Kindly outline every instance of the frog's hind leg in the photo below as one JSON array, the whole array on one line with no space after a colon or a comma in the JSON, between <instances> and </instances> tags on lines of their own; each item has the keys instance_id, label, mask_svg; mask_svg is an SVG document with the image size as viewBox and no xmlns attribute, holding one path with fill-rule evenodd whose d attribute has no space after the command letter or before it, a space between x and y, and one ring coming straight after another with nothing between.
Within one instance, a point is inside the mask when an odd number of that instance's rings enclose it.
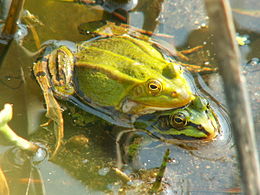
<instances>
[{"instance_id":1,"label":"frog's hind leg","mask_svg":"<svg viewBox=\"0 0 260 195\"><path fill-rule=\"evenodd\" d=\"M185 68L192 72L204 72L202 73L209 72L214 72L218 69L217 68L212 66L213 65L209 65L203 64L204 65L189 64L181 62L179 62L182 66L187 67ZM178 56L181 60L188 61L189 61L189 58L185 55L188 55L198 51L202 49L203 47L204 46L201 45L188 49L176 52L177 58Z\"/></svg>"},{"instance_id":2,"label":"frog's hind leg","mask_svg":"<svg viewBox=\"0 0 260 195\"><path fill-rule=\"evenodd\" d=\"M120 144L121 143L119 143L122 137L125 133L133 132L137 130L135 129L129 129L122 131L119 133L118 134L116 138L116 145L117 161L117 168L120 169L123 167L123 162L121 153Z\"/></svg>"},{"instance_id":3,"label":"frog's hind leg","mask_svg":"<svg viewBox=\"0 0 260 195\"><path fill-rule=\"evenodd\" d=\"M206 64L202 65L188 64L180 62L179 62L177 63L179 63L183 66L188 70L191 72L195 72L200 73L210 72L212 73L217 71L217 68L210 65L204 65Z\"/></svg>"},{"instance_id":4,"label":"frog's hind leg","mask_svg":"<svg viewBox=\"0 0 260 195\"><path fill-rule=\"evenodd\" d=\"M46 117L48 118L54 122L54 128L56 140L56 144L53 152L51 156L52 159L57 153L59 149L62 144L62 142L64 134L64 123L62 115L62 110L60 106L55 98L51 89L51 86L46 74L47 68L46 62L44 61L38 61L34 66L33 68L34 74L43 92L44 97L47 107Z\"/></svg>"}]
</instances>

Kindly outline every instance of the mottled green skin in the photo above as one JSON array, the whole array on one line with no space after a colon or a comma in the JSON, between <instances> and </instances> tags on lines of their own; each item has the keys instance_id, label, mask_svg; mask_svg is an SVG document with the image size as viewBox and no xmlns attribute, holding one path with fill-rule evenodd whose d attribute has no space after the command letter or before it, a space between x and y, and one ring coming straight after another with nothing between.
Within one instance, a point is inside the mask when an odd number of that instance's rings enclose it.
<instances>
[{"instance_id":1,"label":"mottled green skin","mask_svg":"<svg viewBox=\"0 0 260 195\"><path fill-rule=\"evenodd\" d=\"M125 35L123 36L116 36L82 43L79 47L79 51L75 55L76 59L75 66L75 78L78 88L83 94L94 102L102 106L112 106L122 111L122 104L127 100L136 103L135 107L129 110L130 113L135 114L142 112L145 108L149 107L154 110L164 110L183 106L189 103L193 97L190 87L188 83L183 76L183 72L180 67L174 62L166 61L160 52L149 42ZM161 89L159 93L154 93L149 90L148 85L150 80L155 80L161 82Z\"/></svg>"},{"instance_id":2,"label":"mottled green skin","mask_svg":"<svg viewBox=\"0 0 260 195\"><path fill-rule=\"evenodd\" d=\"M168 139L193 140L211 140L216 137L220 129L219 122L216 115L210 106L207 100L201 97L197 96L187 107L180 108L167 111L159 112L142 117L138 118L135 123L135 128L140 129L145 129L150 131L160 136ZM176 124L176 122L173 122L174 118L180 119L181 115L182 121L181 125Z\"/></svg>"}]
</instances>

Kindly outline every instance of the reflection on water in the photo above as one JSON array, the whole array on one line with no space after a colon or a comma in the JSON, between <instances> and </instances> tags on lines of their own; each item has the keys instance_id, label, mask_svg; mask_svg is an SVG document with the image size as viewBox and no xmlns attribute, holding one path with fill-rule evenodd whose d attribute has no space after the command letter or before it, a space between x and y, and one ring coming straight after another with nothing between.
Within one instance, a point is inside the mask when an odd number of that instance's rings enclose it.
<instances>
[{"instance_id":1,"label":"reflection on water","mask_svg":"<svg viewBox=\"0 0 260 195\"><path fill-rule=\"evenodd\" d=\"M212 146L203 150L189 151L179 147L161 142L141 132L126 133L119 142L124 165L123 170L132 180L131 182L113 169L116 165L116 136L122 129L103 123L92 123L85 127L76 127L67 112L65 112L65 137L64 144L56 158L50 161L46 159L38 164L34 164L30 156L23 155L17 150L11 150L5 147L1 147L2 158L1 163L3 172L7 178L12 194L25 194L28 190L33 194L55 194L59 193L66 194L91 194L109 192L119 192L124 189L130 193L141 193L150 188L160 165L164 153L167 148L171 149L170 159L164 176L163 185L166 194L190 192L198 194L209 192L223 194L234 188L239 188L239 175L234 150L231 145L212 152ZM47 120L43 117L45 110L41 93L35 81L31 76L31 68L35 58L28 55L28 51L35 52L36 48L29 29L29 35L25 37L22 44L27 50L21 49L16 43L12 43L9 51L1 67L0 77L1 105L7 102L14 104L14 119L10 125L17 130L18 134L27 137L30 133L30 139L40 142L50 149L55 140L51 129L38 126ZM152 1L160 4L153 13L147 9L155 5L144 0L131 12L129 21L142 23L147 30L174 35L176 39L161 38L170 43L176 43L184 48L200 45L205 45L199 53L189 54L190 63L207 63L214 64L214 53L211 48L211 37L208 33L206 28L201 28L207 21L201 1L197 0L192 2L185 0L173 1L165 0L160 11L162 1ZM87 37L78 33L78 26L86 22L103 19L116 19L111 14L102 12L102 10L94 7L77 4L43 0L35 1L26 1L25 7L41 21L44 25L35 24L41 41L54 40L83 41ZM259 70L259 64L249 65L244 66L245 74L248 80L248 86L251 96L251 101L257 132L257 139L260 139L259 132L260 117L259 108ZM243 61L247 62L254 58L259 58L259 34L251 31L259 21L253 24L241 21L241 15L236 15L238 26L238 30L249 35L251 41L250 45L241 47ZM219 95L221 90L221 82L217 73L202 76L213 91ZM138 21L136 12L140 12L145 15L143 21ZM248 15L246 21L251 21Z\"/></svg>"}]
</instances>

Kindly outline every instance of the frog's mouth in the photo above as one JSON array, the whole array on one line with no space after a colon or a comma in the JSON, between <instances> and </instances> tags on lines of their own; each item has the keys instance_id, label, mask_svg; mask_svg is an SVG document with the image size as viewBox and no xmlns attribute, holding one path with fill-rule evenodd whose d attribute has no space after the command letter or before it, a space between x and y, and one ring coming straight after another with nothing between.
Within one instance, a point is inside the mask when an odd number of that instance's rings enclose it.
<instances>
[{"instance_id":1,"label":"frog's mouth","mask_svg":"<svg viewBox=\"0 0 260 195\"><path fill-rule=\"evenodd\" d=\"M157 111L161 111L173 109L182 107L186 106L194 99L193 96L188 96L184 98L183 97L182 101L177 101L171 100L173 101L165 100L166 101L162 100L157 103L158 104L151 103L148 101L138 101L128 100L136 103L142 105L144 109L147 109Z\"/></svg>"},{"instance_id":2,"label":"frog's mouth","mask_svg":"<svg viewBox=\"0 0 260 195\"><path fill-rule=\"evenodd\" d=\"M171 107L157 107L139 103L134 101L129 100L125 100L121 105L121 108L122 112L132 114L141 115L148 114L152 113L156 111L160 111L169 110L173 108Z\"/></svg>"},{"instance_id":3,"label":"frog's mouth","mask_svg":"<svg viewBox=\"0 0 260 195\"><path fill-rule=\"evenodd\" d=\"M214 136L205 137L197 138L199 137L194 137L183 135L171 136L173 135L163 135L158 132L152 132L148 131L148 134L152 137L165 143L170 144L177 145L190 150L197 150L199 147L204 146L206 145L204 144L210 144L217 137L216 133ZM142 130L140 129L140 131L144 131Z\"/></svg>"},{"instance_id":4,"label":"frog's mouth","mask_svg":"<svg viewBox=\"0 0 260 195\"><path fill-rule=\"evenodd\" d=\"M191 126L199 132L197 133L202 133L204 136L197 137L199 136L186 135L184 131L180 130L180 133L178 134L173 134L169 133L169 129L168 131L164 131L160 130L155 126L152 126L152 128L150 131L157 137L167 140L166 142L169 142L169 140L178 140L184 142L191 142L200 140L203 141L211 141L215 138L216 138L218 130L214 127L214 128L213 132L209 133L209 132L205 130L205 128L200 125L190 122L187 125L187 126Z\"/></svg>"},{"instance_id":5,"label":"frog's mouth","mask_svg":"<svg viewBox=\"0 0 260 195\"><path fill-rule=\"evenodd\" d=\"M219 132L219 130L218 123L214 123L209 119L208 118L208 123L204 123L204 125L198 124L188 120L187 124L183 127L179 128L177 127L173 127L171 124L167 123L163 123L164 125L163 126L159 119L153 120L155 116L152 114L150 115L145 115L144 118L141 117L135 126L136 127L145 131L149 132L149 134L164 142L170 143L174 143L178 142L181 143L196 142L200 141L205 142L209 142L213 140L218 136ZM148 124L152 121L154 121L150 124Z\"/></svg>"}]
</instances>

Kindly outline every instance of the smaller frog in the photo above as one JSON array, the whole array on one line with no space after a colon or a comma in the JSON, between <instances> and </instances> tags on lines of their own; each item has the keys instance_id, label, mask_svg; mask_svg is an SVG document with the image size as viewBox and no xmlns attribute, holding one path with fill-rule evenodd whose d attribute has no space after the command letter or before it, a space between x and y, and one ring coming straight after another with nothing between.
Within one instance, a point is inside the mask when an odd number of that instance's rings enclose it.
<instances>
[{"instance_id":1,"label":"smaller frog","mask_svg":"<svg viewBox=\"0 0 260 195\"><path fill-rule=\"evenodd\" d=\"M170 140L172 139L186 141L202 140L207 141L211 141L219 134L221 126L220 127L219 119L212 108L209 103L204 97L196 96L194 100L188 105L184 107L167 111L159 112L147 115L142 116L137 119L134 124L135 128L139 129L143 129L147 130L157 137L161 138L164 140Z\"/></svg>"},{"instance_id":2,"label":"smaller frog","mask_svg":"<svg viewBox=\"0 0 260 195\"><path fill-rule=\"evenodd\" d=\"M170 110L166 111L158 111L152 114L148 114L138 117L134 123L133 129L139 130L143 131L144 130L150 134L150 133L154 136L159 138L163 138L163 141L172 140L174 139L182 141L180 142L199 140L210 141L217 137L219 133L223 131L222 127L220 123L223 117L219 117L215 111L216 108L213 109L209 102L206 98L199 96L195 96L195 99L188 105L184 107ZM68 107L74 120L76 126L85 126L91 122L101 121L99 118L86 112L83 111L72 105Z\"/></svg>"}]
</instances>

